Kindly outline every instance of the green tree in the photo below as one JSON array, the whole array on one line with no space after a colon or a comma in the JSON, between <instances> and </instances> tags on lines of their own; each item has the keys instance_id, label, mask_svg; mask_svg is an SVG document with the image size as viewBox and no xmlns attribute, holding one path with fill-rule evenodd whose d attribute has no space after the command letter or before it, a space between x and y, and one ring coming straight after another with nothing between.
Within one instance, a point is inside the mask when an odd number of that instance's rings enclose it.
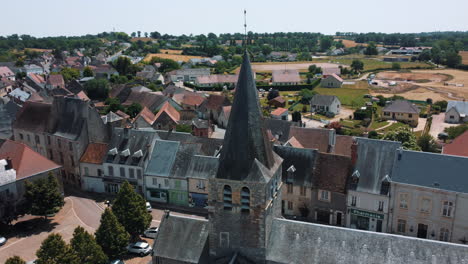
<instances>
[{"instance_id":1,"label":"green tree","mask_svg":"<svg viewBox=\"0 0 468 264\"><path fill-rule=\"evenodd\" d=\"M108 96L109 91L110 89L109 82L105 79L93 79L85 83L84 88L89 98L90 98L94 100L105 100Z\"/></svg>"},{"instance_id":2,"label":"green tree","mask_svg":"<svg viewBox=\"0 0 468 264\"><path fill-rule=\"evenodd\" d=\"M79 263L84 264L106 264L108 260L101 247L97 243L93 235L89 234L83 227L79 226L74 230L73 237L70 242L71 248L78 258L79 259Z\"/></svg>"},{"instance_id":3,"label":"green tree","mask_svg":"<svg viewBox=\"0 0 468 264\"><path fill-rule=\"evenodd\" d=\"M120 257L126 254L126 246L128 245L130 236L125 229L119 222L117 218L112 211L107 207L101 217L100 225L95 234L96 238L96 242L100 245L102 249L105 253L110 259L115 259Z\"/></svg>"},{"instance_id":4,"label":"green tree","mask_svg":"<svg viewBox=\"0 0 468 264\"><path fill-rule=\"evenodd\" d=\"M364 63L361 61L356 59L352 61L351 67L354 71L359 72L363 70L364 68Z\"/></svg>"},{"instance_id":5,"label":"green tree","mask_svg":"<svg viewBox=\"0 0 468 264\"><path fill-rule=\"evenodd\" d=\"M301 122L302 116L300 112L298 111L294 111L292 114L292 121L295 122Z\"/></svg>"},{"instance_id":6,"label":"green tree","mask_svg":"<svg viewBox=\"0 0 468 264\"><path fill-rule=\"evenodd\" d=\"M180 69L180 65L175 61L170 59L164 59L156 57L153 57L150 63L152 64L156 63L160 63L161 65L158 69L159 72L166 73L175 70Z\"/></svg>"},{"instance_id":7,"label":"green tree","mask_svg":"<svg viewBox=\"0 0 468 264\"><path fill-rule=\"evenodd\" d=\"M8 258L5 263L6 264L26 264L26 262L18 256L14 256L9 258Z\"/></svg>"},{"instance_id":8,"label":"green tree","mask_svg":"<svg viewBox=\"0 0 468 264\"><path fill-rule=\"evenodd\" d=\"M449 51L445 53L445 64L450 67L455 67L461 64L462 60L462 57L456 51L452 50Z\"/></svg>"},{"instance_id":9,"label":"green tree","mask_svg":"<svg viewBox=\"0 0 468 264\"><path fill-rule=\"evenodd\" d=\"M125 113L132 117L133 118L135 117L142 111L143 107L138 103L133 103L125 109Z\"/></svg>"},{"instance_id":10,"label":"green tree","mask_svg":"<svg viewBox=\"0 0 468 264\"><path fill-rule=\"evenodd\" d=\"M24 65L24 60L23 58L19 58L15 63L15 67L23 67Z\"/></svg>"},{"instance_id":11,"label":"green tree","mask_svg":"<svg viewBox=\"0 0 468 264\"><path fill-rule=\"evenodd\" d=\"M106 105L108 106L106 110L107 113L111 111L114 112L120 111L124 111L125 109L121 104L119 100L116 98L107 98L105 102Z\"/></svg>"},{"instance_id":12,"label":"green tree","mask_svg":"<svg viewBox=\"0 0 468 264\"><path fill-rule=\"evenodd\" d=\"M417 144L423 152L434 152L436 153L441 151L438 150L438 147L434 138L428 133L423 133L417 140Z\"/></svg>"},{"instance_id":13,"label":"green tree","mask_svg":"<svg viewBox=\"0 0 468 264\"><path fill-rule=\"evenodd\" d=\"M420 151L421 149L418 145L416 139L416 137L411 131L408 127L400 127L399 129L392 131L391 131L384 135L383 139L385 140L396 141L401 142L404 149L411 150Z\"/></svg>"},{"instance_id":14,"label":"green tree","mask_svg":"<svg viewBox=\"0 0 468 264\"><path fill-rule=\"evenodd\" d=\"M94 72L92 70L89 66L86 66L83 71L83 77L92 77L94 76Z\"/></svg>"},{"instance_id":15,"label":"green tree","mask_svg":"<svg viewBox=\"0 0 468 264\"><path fill-rule=\"evenodd\" d=\"M301 103L305 104L309 104L310 102L310 101L315 94L317 94L317 92L307 89L302 89L299 93L299 94L301 97Z\"/></svg>"},{"instance_id":16,"label":"green tree","mask_svg":"<svg viewBox=\"0 0 468 264\"><path fill-rule=\"evenodd\" d=\"M124 57L122 56L120 57L112 63L113 67L116 69L119 74L120 75L124 76L131 75L135 75L138 70L136 66L132 64L131 60L128 57Z\"/></svg>"},{"instance_id":17,"label":"green tree","mask_svg":"<svg viewBox=\"0 0 468 264\"><path fill-rule=\"evenodd\" d=\"M262 53L263 55L268 56L273 50L270 45L262 45L261 47Z\"/></svg>"},{"instance_id":18,"label":"green tree","mask_svg":"<svg viewBox=\"0 0 468 264\"><path fill-rule=\"evenodd\" d=\"M64 199L59 189L59 185L57 179L50 172L48 177L39 179L33 182L25 181L25 193L26 207L28 212L34 215L42 215L46 220L47 215L56 213L63 207L64 203Z\"/></svg>"},{"instance_id":19,"label":"green tree","mask_svg":"<svg viewBox=\"0 0 468 264\"><path fill-rule=\"evenodd\" d=\"M440 101L436 101L433 105L434 106L439 106L441 111L443 111L443 112L447 110L447 108L448 102L444 100Z\"/></svg>"},{"instance_id":20,"label":"green tree","mask_svg":"<svg viewBox=\"0 0 468 264\"><path fill-rule=\"evenodd\" d=\"M125 229L133 238L137 238L139 234L142 234L150 225L152 218L151 214L147 211L146 206L146 202L140 194L136 193L133 187L126 181L121 187L114 202L112 209L119 221L125 228Z\"/></svg>"},{"instance_id":21,"label":"green tree","mask_svg":"<svg viewBox=\"0 0 468 264\"><path fill-rule=\"evenodd\" d=\"M379 139L379 135L378 132L377 132L373 130L372 132L371 130L368 134L368 138L373 139Z\"/></svg>"},{"instance_id":22,"label":"green tree","mask_svg":"<svg viewBox=\"0 0 468 264\"><path fill-rule=\"evenodd\" d=\"M78 257L74 253L71 249L69 245L67 245L60 234L52 233L43 241L39 249L36 253L36 255L38 258L35 263L38 264L80 264Z\"/></svg>"},{"instance_id":23,"label":"green tree","mask_svg":"<svg viewBox=\"0 0 468 264\"><path fill-rule=\"evenodd\" d=\"M80 73L78 69L66 67L60 71L60 73L63 77L65 82L68 82L72 80L77 79L80 77Z\"/></svg>"},{"instance_id":24,"label":"green tree","mask_svg":"<svg viewBox=\"0 0 468 264\"><path fill-rule=\"evenodd\" d=\"M376 43L371 41L372 42L369 42L364 52L365 55L378 55L378 51L376 45Z\"/></svg>"},{"instance_id":25,"label":"green tree","mask_svg":"<svg viewBox=\"0 0 468 264\"><path fill-rule=\"evenodd\" d=\"M401 67L400 63L395 62L393 63L392 64L392 69L397 71L401 69Z\"/></svg>"},{"instance_id":26,"label":"green tree","mask_svg":"<svg viewBox=\"0 0 468 264\"><path fill-rule=\"evenodd\" d=\"M322 51L326 51L331 48L331 47L333 43L333 38L328 36L325 36L320 39L320 47Z\"/></svg>"},{"instance_id":27,"label":"green tree","mask_svg":"<svg viewBox=\"0 0 468 264\"><path fill-rule=\"evenodd\" d=\"M459 136L464 133L468 130L468 124L462 124L462 125L451 127L446 128L443 130L447 133L449 138L452 139L453 139Z\"/></svg>"}]
</instances>

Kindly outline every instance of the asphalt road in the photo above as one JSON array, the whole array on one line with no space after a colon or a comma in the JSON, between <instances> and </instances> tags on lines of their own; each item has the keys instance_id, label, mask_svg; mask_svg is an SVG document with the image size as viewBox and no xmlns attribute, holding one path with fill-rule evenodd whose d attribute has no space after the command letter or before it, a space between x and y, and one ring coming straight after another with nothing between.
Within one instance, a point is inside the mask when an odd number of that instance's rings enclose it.
<instances>
[{"instance_id":1,"label":"asphalt road","mask_svg":"<svg viewBox=\"0 0 468 264\"><path fill-rule=\"evenodd\" d=\"M101 215L106 205L98 203L91 199L74 196L69 196L65 198L65 205L60 212L50 219L48 223L40 220L39 217L26 216L18 220L25 226L28 231L18 232L13 236L9 237L5 245L0 247L0 263L4 263L11 256L17 255L28 261L36 259L35 254L43 240L52 232L61 234L64 239L69 242L73 235L74 229L78 226L82 226L89 232L94 233L99 226ZM151 261L151 256L139 257L128 256L125 262L131 264L146 264ZM159 226L160 220L164 213L163 210L153 209L152 212L153 220L151 226ZM153 239L143 238L152 246Z\"/></svg>"}]
</instances>

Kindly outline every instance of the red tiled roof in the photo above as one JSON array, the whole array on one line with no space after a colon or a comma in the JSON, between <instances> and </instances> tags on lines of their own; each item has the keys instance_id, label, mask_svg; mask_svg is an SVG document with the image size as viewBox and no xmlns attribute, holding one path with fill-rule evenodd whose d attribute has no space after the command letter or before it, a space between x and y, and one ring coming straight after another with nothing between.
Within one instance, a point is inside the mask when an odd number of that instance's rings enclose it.
<instances>
[{"instance_id":1,"label":"red tiled roof","mask_svg":"<svg viewBox=\"0 0 468 264\"><path fill-rule=\"evenodd\" d=\"M13 169L17 170L16 171L16 178L17 180L36 175L42 173L50 171L61 167L61 166L41 155L22 143L17 142L8 140L3 143L0 147L0 159L5 159L10 158L12 162Z\"/></svg>"},{"instance_id":2,"label":"red tiled roof","mask_svg":"<svg viewBox=\"0 0 468 264\"><path fill-rule=\"evenodd\" d=\"M199 106L203 103L205 99L203 96L196 94L185 94L182 100L182 104L193 106Z\"/></svg>"},{"instance_id":3,"label":"red tiled roof","mask_svg":"<svg viewBox=\"0 0 468 264\"><path fill-rule=\"evenodd\" d=\"M3 66L1 67L0 68L0 78L2 77L6 77L15 76L15 75L8 67L4 66Z\"/></svg>"},{"instance_id":4,"label":"red tiled roof","mask_svg":"<svg viewBox=\"0 0 468 264\"><path fill-rule=\"evenodd\" d=\"M341 71L339 68L340 67L324 67L326 68L322 68L322 75L327 76L334 74L339 75Z\"/></svg>"},{"instance_id":5,"label":"red tiled roof","mask_svg":"<svg viewBox=\"0 0 468 264\"><path fill-rule=\"evenodd\" d=\"M279 96L277 97L276 97L270 100L269 102L275 101L280 103L282 104L286 102L284 98L285 97Z\"/></svg>"},{"instance_id":6,"label":"red tiled roof","mask_svg":"<svg viewBox=\"0 0 468 264\"><path fill-rule=\"evenodd\" d=\"M29 78L32 79L35 83L40 84L45 84L45 80L44 80L43 76L37 74L31 73L30 75L29 73Z\"/></svg>"},{"instance_id":7,"label":"red tiled roof","mask_svg":"<svg viewBox=\"0 0 468 264\"><path fill-rule=\"evenodd\" d=\"M346 181L349 174L351 170L351 158L339 155L324 153L319 153L318 162L316 166L315 181L315 186L320 189L327 190L333 192L345 193L346 189Z\"/></svg>"},{"instance_id":8,"label":"red tiled roof","mask_svg":"<svg viewBox=\"0 0 468 264\"><path fill-rule=\"evenodd\" d=\"M272 112L271 111L271 115L278 116L282 115L283 114L288 111L288 109L282 108L278 108Z\"/></svg>"},{"instance_id":9,"label":"red tiled roof","mask_svg":"<svg viewBox=\"0 0 468 264\"><path fill-rule=\"evenodd\" d=\"M299 77L299 72L296 70L276 70L272 72L272 82L275 83L287 83L291 82L296 83L301 82L300 75Z\"/></svg>"},{"instance_id":10,"label":"red tiled roof","mask_svg":"<svg viewBox=\"0 0 468 264\"><path fill-rule=\"evenodd\" d=\"M125 119L131 118L130 117L130 116L123 112L124 111L118 110L119 111L115 112L116 114Z\"/></svg>"},{"instance_id":11,"label":"red tiled roof","mask_svg":"<svg viewBox=\"0 0 468 264\"><path fill-rule=\"evenodd\" d=\"M445 145L443 148L442 153L444 154L468 157L468 131L465 131L465 132L456 138L450 143Z\"/></svg>"},{"instance_id":12,"label":"red tiled roof","mask_svg":"<svg viewBox=\"0 0 468 264\"><path fill-rule=\"evenodd\" d=\"M162 107L157 114L154 120L157 121L158 119L162 114L162 113L166 113L174 122L178 123L180 120L180 114L169 102L165 102Z\"/></svg>"},{"instance_id":13,"label":"red tiled roof","mask_svg":"<svg viewBox=\"0 0 468 264\"><path fill-rule=\"evenodd\" d=\"M39 102L43 102L44 100L37 92L33 92L32 94L31 92L31 95L28 99L28 101Z\"/></svg>"},{"instance_id":14,"label":"red tiled roof","mask_svg":"<svg viewBox=\"0 0 468 264\"><path fill-rule=\"evenodd\" d=\"M326 129L314 128L304 128L291 126L290 129L289 138L295 137L298 142L305 148L316 149L320 152L324 152L325 153L329 152L329 144L330 136L332 136L331 130Z\"/></svg>"},{"instance_id":15,"label":"red tiled roof","mask_svg":"<svg viewBox=\"0 0 468 264\"><path fill-rule=\"evenodd\" d=\"M336 139L334 153L337 154L346 156L351 157L351 147L353 143L353 137L351 136L340 135L336 135Z\"/></svg>"},{"instance_id":16,"label":"red tiled roof","mask_svg":"<svg viewBox=\"0 0 468 264\"><path fill-rule=\"evenodd\" d=\"M63 77L61 74L53 74L48 76L47 84L55 86L59 86L63 87L65 84Z\"/></svg>"},{"instance_id":17,"label":"red tiled roof","mask_svg":"<svg viewBox=\"0 0 468 264\"><path fill-rule=\"evenodd\" d=\"M85 91L81 91L77 94L75 95L80 99L84 101L90 101L89 97L86 95L87 94L83 92Z\"/></svg>"},{"instance_id":18,"label":"red tiled roof","mask_svg":"<svg viewBox=\"0 0 468 264\"><path fill-rule=\"evenodd\" d=\"M298 148L304 148L300 142L298 141L297 140L295 137L291 137L287 142L293 147Z\"/></svg>"},{"instance_id":19,"label":"red tiled roof","mask_svg":"<svg viewBox=\"0 0 468 264\"><path fill-rule=\"evenodd\" d=\"M222 112L223 111L226 118L229 118L232 106L225 106L222 108Z\"/></svg>"},{"instance_id":20,"label":"red tiled roof","mask_svg":"<svg viewBox=\"0 0 468 264\"><path fill-rule=\"evenodd\" d=\"M211 94L207 99L205 104L204 104L207 109L212 110L216 110L223 106L230 105L230 103L228 99L224 96L223 95L219 95Z\"/></svg>"},{"instance_id":21,"label":"red tiled roof","mask_svg":"<svg viewBox=\"0 0 468 264\"><path fill-rule=\"evenodd\" d=\"M343 79L336 74L334 73L330 75L332 76L332 77L341 82L343 82Z\"/></svg>"},{"instance_id":22,"label":"red tiled roof","mask_svg":"<svg viewBox=\"0 0 468 264\"><path fill-rule=\"evenodd\" d=\"M232 75L218 74L215 74L211 75L206 75L198 76L196 79L198 84L207 84L226 83L236 83L238 79L238 75Z\"/></svg>"},{"instance_id":23,"label":"red tiled roof","mask_svg":"<svg viewBox=\"0 0 468 264\"><path fill-rule=\"evenodd\" d=\"M143 107L142 111L135 117L135 121L136 120L140 117L142 117L147 123L152 124L153 124L155 120L155 116L147 107Z\"/></svg>"},{"instance_id":24,"label":"red tiled roof","mask_svg":"<svg viewBox=\"0 0 468 264\"><path fill-rule=\"evenodd\" d=\"M89 143L85 151L80 160L80 162L87 163L97 164L101 164L105 155L107 154L107 149L108 145L103 143Z\"/></svg>"}]
</instances>

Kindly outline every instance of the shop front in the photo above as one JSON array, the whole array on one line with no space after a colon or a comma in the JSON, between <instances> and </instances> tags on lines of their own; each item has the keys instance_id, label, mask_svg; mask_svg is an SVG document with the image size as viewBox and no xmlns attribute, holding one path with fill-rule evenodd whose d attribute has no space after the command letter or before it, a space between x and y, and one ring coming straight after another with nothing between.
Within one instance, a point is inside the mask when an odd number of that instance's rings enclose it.
<instances>
[{"instance_id":1,"label":"shop front","mask_svg":"<svg viewBox=\"0 0 468 264\"><path fill-rule=\"evenodd\" d=\"M147 192L147 196L146 194L147 200L148 200L156 202L165 203L167 203L169 195L168 196L168 191L164 189L151 188L147 188L146 190Z\"/></svg>"},{"instance_id":2,"label":"shop front","mask_svg":"<svg viewBox=\"0 0 468 264\"><path fill-rule=\"evenodd\" d=\"M350 209L350 216L351 220L350 223L351 223L350 227L355 229L372 231L379 232L383 232L383 224L385 216L382 214L367 211L355 209Z\"/></svg>"}]
</instances>

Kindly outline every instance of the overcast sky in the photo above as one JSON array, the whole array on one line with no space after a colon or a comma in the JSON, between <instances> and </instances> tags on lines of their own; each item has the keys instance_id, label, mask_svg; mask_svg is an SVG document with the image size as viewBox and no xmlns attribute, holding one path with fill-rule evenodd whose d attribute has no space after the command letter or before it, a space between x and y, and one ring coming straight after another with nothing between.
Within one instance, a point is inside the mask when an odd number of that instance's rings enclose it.
<instances>
[{"instance_id":1,"label":"overcast sky","mask_svg":"<svg viewBox=\"0 0 468 264\"><path fill-rule=\"evenodd\" d=\"M175 0L169 1L149 0L23 0L21 1L2 1L0 21L0 35L25 34L36 36L83 35L115 30L129 33L137 31L146 32L156 31L176 35L184 34L233 33L243 31L243 8L247 9L247 18L248 30L256 32L319 32L327 34L333 34L338 31L343 32L395 32L468 31L468 0L396 0L390 1L368 0L336 0L332 1L306 0L236 0L232 1L218 0Z\"/></svg>"}]
</instances>

